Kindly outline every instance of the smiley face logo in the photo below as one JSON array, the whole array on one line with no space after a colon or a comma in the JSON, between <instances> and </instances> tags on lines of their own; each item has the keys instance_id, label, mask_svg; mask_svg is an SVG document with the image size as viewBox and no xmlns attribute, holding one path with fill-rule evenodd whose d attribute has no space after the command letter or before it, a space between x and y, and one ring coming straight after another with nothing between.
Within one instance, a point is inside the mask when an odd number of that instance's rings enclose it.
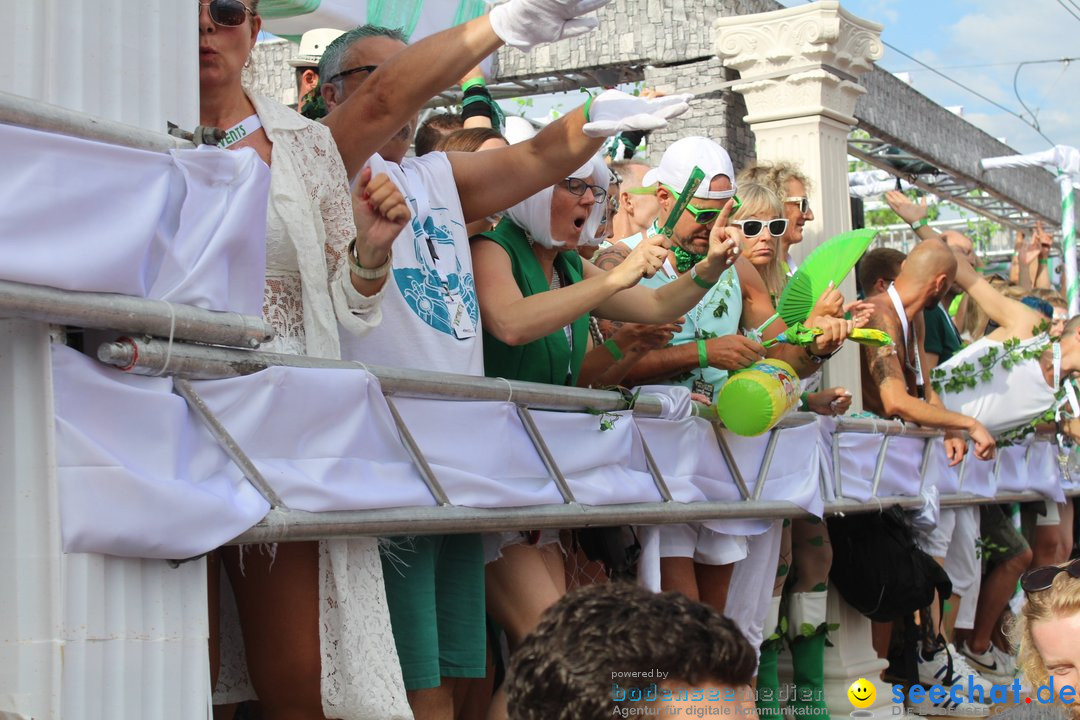
<instances>
[{"instance_id":1,"label":"smiley face logo","mask_svg":"<svg viewBox=\"0 0 1080 720\"><path fill-rule=\"evenodd\" d=\"M849 687L848 694L849 700L854 707L859 708L867 708L872 705L876 697L876 690L874 685L864 678L860 678Z\"/></svg>"}]
</instances>

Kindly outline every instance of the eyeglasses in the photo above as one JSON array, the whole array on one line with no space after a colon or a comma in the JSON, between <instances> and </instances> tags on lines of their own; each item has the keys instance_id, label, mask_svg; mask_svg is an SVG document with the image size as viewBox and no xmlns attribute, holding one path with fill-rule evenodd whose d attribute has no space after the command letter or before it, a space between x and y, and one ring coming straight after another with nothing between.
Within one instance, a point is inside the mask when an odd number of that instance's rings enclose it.
<instances>
[{"instance_id":1,"label":"eyeglasses","mask_svg":"<svg viewBox=\"0 0 1080 720\"><path fill-rule=\"evenodd\" d=\"M756 237L767 227L771 236L778 238L783 236L786 231L788 223L787 219L781 218L765 221L753 219L741 220L732 220L731 224L740 226L745 236L748 238Z\"/></svg>"},{"instance_id":2,"label":"eyeglasses","mask_svg":"<svg viewBox=\"0 0 1080 720\"><path fill-rule=\"evenodd\" d=\"M605 202L607 198L607 190L601 186L588 184L585 180L578 178L567 178L563 181L568 191L575 196L584 197L586 190L592 190L595 204L600 204Z\"/></svg>"},{"instance_id":3,"label":"eyeglasses","mask_svg":"<svg viewBox=\"0 0 1080 720\"><path fill-rule=\"evenodd\" d=\"M1020 583L1023 590L1028 593L1040 592L1050 588L1058 574L1065 572L1075 579L1080 579L1080 557L1063 566L1053 565L1043 566L1029 570L1021 576Z\"/></svg>"},{"instance_id":4,"label":"eyeglasses","mask_svg":"<svg viewBox=\"0 0 1080 720\"><path fill-rule=\"evenodd\" d=\"M784 197L784 203L798 203L800 211L803 214L810 212L810 206L809 199L804 196L797 196L793 197Z\"/></svg>"},{"instance_id":5,"label":"eyeglasses","mask_svg":"<svg viewBox=\"0 0 1080 720\"><path fill-rule=\"evenodd\" d=\"M379 67L376 65L364 65L340 72L330 77L325 83L332 83L337 80L356 73L365 72L373 73Z\"/></svg>"},{"instance_id":6,"label":"eyeglasses","mask_svg":"<svg viewBox=\"0 0 1080 720\"><path fill-rule=\"evenodd\" d=\"M215 24L225 27L236 27L244 24L248 14L256 15L242 0L198 0L201 14L201 7L205 6L209 7L209 16Z\"/></svg>"},{"instance_id":7,"label":"eyeglasses","mask_svg":"<svg viewBox=\"0 0 1080 720\"><path fill-rule=\"evenodd\" d=\"M688 203L684 209L694 217L695 222L702 225L708 225L714 222L720 215L722 208L714 208L700 209ZM732 212L738 210L741 206L741 201L738 196L734 196L734 202ZM669 186L665 184L662 186L667 189L675 198L679 198L680 194Z\"/></svg>"}]
</instances>

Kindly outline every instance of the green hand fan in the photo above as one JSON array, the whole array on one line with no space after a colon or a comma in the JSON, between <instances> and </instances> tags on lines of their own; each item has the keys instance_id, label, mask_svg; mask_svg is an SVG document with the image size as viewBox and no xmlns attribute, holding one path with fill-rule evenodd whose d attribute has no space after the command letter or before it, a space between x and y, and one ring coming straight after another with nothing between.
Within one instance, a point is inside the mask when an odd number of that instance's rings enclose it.
<instances>
[{"instance_id":1,"label":"green hand fan","mask_svg":"<svg viewBox=\"0 0 1080 720\"><path fill-rule=\"evenodd\" d=\"M812 252L789 280L777 304L777 312L787 325L805 322L814 304L831 282L838 287L871 243L877 231L872 229L860 229L843 233L828 240Z\"/></svg>"}]
</instances>

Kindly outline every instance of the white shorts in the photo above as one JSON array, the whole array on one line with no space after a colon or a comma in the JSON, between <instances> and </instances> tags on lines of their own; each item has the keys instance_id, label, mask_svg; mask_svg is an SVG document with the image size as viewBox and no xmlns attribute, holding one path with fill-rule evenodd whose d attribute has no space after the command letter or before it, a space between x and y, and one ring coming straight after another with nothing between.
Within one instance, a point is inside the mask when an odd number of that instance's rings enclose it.
<instances>
[{"instance_id":1,"label":"white shorts","mask_svg":"<svg viewBox=\"0 0 1080 720\"><path fill-rule=\"evenodd\" d=\"M691 558L696 562L708 565L727 565L744 559L747 555L747 541L744 536L728 535L715 532L701 525L693 524L672 524L668 525L651 526L648 531L658 533L659 541L660 557L680 557Z\"/></svg>"}]
</instances>

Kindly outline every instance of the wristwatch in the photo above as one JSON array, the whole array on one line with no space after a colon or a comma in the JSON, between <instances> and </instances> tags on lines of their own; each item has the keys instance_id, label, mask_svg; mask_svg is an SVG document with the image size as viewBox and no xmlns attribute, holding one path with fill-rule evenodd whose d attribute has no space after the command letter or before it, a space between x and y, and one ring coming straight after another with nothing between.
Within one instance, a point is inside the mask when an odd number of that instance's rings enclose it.
<instances>
[{"instance_id":1,"label":"wristwatch","mask_svg":"<svg viewBox=\"0 0 1080 720\"><path fill-rule=\"evenodd\" d=\"M392 250L388 253L387 258L381 266L374 268L366 268L359 264L355 246L356 241L355 239L348 245L347 254L351 270L357 277L366 280L376 280L385 277L388 273L391 266L393 257Z\"/></svg>"}]
</instances>

